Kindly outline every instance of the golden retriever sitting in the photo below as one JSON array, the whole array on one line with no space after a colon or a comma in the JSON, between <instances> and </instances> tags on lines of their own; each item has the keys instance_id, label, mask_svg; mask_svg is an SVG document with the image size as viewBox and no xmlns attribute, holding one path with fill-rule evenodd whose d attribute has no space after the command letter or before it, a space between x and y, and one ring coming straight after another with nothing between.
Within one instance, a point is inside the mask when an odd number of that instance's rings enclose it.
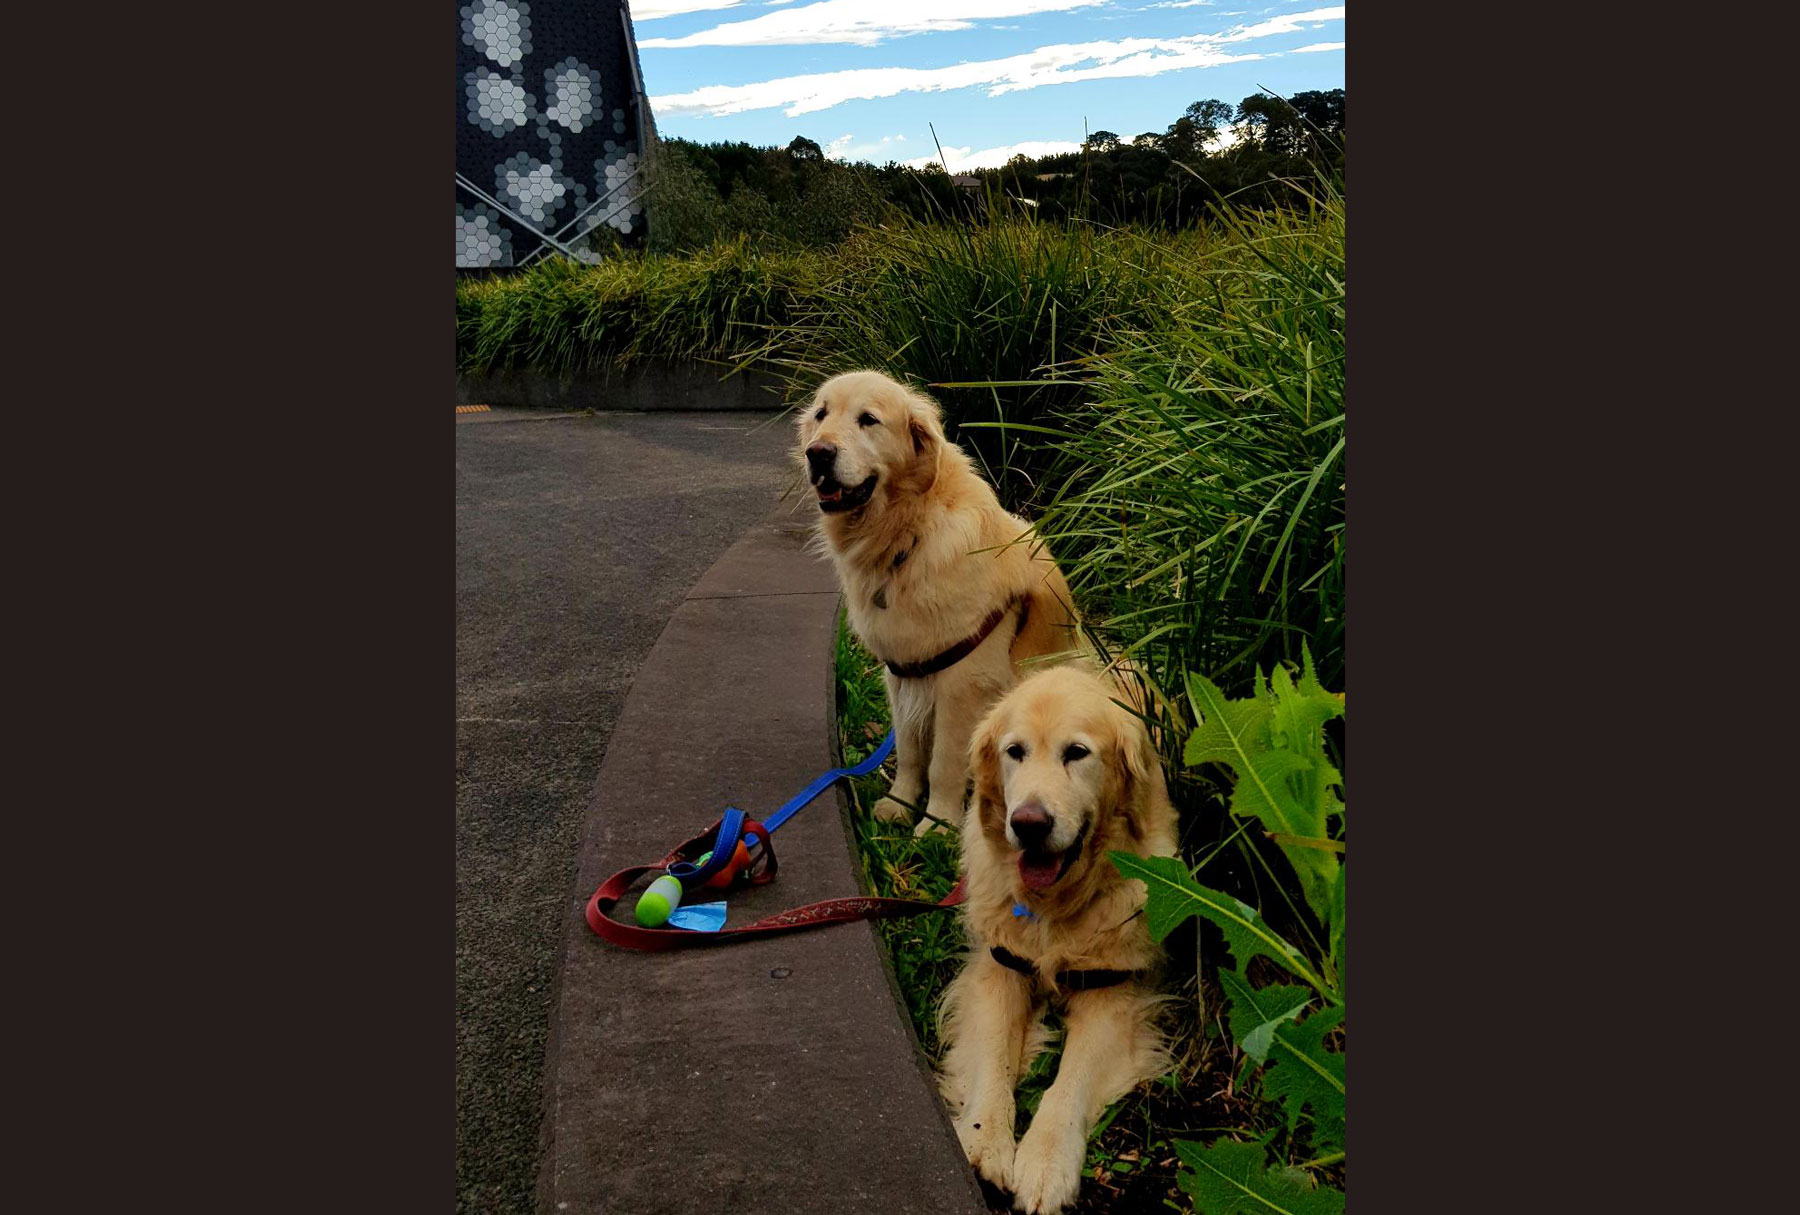
<instances>
[{"instance_id":1,"label":"golden retriever sitting","mask_svg":"<svg viewBox=\"0 0 1800 1215\"><path fill-rule=\"evenodd\" d=\"M968 782L968 741L974 726L994 699L1017 681L1022 660L1076 648L1068 585L1027 522L1005 511L962 449L946 440L936 403L876 371L858 371L825 381L799 416L799 457L817 494L821 533L845 593L849 624L870 652L887 664L886 687L896 738L897 777L873 811L881 818L908 818L928 788L922 832L936 820L959 825Z\"/></svg>"},{"instance_id":2,"label":"golden retriever sitting","mask_svg":"<svg viewBox=\"0 0 1800 1215\"><path fill-rule=\"evenodd\" d=\"M1033 673L996 704L979 725L970 746L976 784L971 821L961 834L970 958L944 995L942 1084L964 1152L981 1177L1012 1194L1020 1211L1058 1212L1077 1199L1089 1132L1107 1105L1171 1064L1153 1017L1161 1002L1154 983L1161 956L1140 913L1147 894L1141 882L1123 879L1105 855L1109 849L1158 856L1177 852L1176 821L1158 758L1141 721L1113 701L1125 695L1105 678L1074 664ZM1015 1083L1048 1038L1042 1017L1049 1002L1061 1005L1067 1035L1059 1069L1022 1140L1014 1139Z\"/></svg>"}]
</instances>

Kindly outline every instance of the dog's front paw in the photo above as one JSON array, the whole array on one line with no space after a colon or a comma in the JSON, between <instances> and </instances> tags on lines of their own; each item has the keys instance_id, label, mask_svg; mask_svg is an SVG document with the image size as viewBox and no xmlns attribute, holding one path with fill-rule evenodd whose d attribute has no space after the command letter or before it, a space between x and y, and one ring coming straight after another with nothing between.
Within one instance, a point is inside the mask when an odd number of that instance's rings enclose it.
<instances>
[{"instance_id":1,"label":"dog's front paw","mask_svg":"<svg viewBox=\"0 0 1800 1215\"><path fill-rule=\"evenodd\" d=\"M1074 1204L1079 1194L1082 1166L1085 1156L1085 1141L1063 1126L1040 1119L1035 1121L1018 1145L1013 1165L1013 1191L1015 1208L1030 1215L1055 1215Z\"/></svg>"},{"instance_id":2,"label":"dog's front paw","mask_svg":"<svg viewBox=\"0 0 1800 1215\"><path fill-rule=\"evenodd\" d=\"M921 836L932 830L941 828L954 834L958 832L962 814L962 807L954 803L933 802L928 804L926 814L920 818L914 832L915 836Z\"/></svg>"},{"instance_id":3,"label":"dog's front paw","mask_svg":"<svg viewBox=\"0 0 1800 1215\"><path fill-rule=\"evenodd\" d=\"M1014 1166L1015 1144L1010 1126L1004 1125L1004 1118L966 1114L955 1122L955 1129L966 1156L978 1175L1003 1191L1010 1190Z\"/></svg>"},{"instance_id":4,"label":"dog's front paw","mask_svg":"<svg viewBox=\"0 0 1800 1215\"><path fill-rule=\"evenodd\" d=\"M910 822L914 812L902 803L889 796L884 796L872 807L872 814L877 820Z\"/></svg>"}]
</instances>

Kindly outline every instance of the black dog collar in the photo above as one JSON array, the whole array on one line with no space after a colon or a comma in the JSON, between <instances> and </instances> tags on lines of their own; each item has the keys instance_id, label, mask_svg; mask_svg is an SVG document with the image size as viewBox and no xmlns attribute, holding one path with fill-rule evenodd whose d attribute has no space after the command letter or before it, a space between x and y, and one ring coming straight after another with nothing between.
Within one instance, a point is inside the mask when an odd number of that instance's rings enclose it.
<instances>
[{"instance_id":1,"label":"black dog collar","mask_svg":"<svg viewBox=\"0 0 1800 1215\"><path fill-rule=\"evenodd\" d=\"M1055 974L1056 985L1065 992L1102 989L1120 984L1135 976L1139 972L1128 970L1100 969L1061 970ZM1000 965L1029 977L1036 977L1037 969L1033 963L999 945L990 948L990 956Z\"/></svg>"}]
</instances>

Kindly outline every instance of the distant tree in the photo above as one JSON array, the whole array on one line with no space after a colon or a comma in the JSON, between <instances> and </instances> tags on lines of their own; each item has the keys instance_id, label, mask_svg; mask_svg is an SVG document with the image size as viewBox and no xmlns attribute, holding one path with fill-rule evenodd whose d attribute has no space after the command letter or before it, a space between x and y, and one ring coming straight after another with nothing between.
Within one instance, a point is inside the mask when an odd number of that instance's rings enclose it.
<instances>
[{"instance_id":1,"label":"distant tree","mask_svg":"<svg viewBox=\"0 0 1800 1215\"><path fill-rule=\"evenodd\" d=\"M1273 154L1289 156L1302 154L1308 145L1298 110L1284 99L1264 94L1255 94L1243 99L1238 108L1236 116L1246 140Z\"/></svg>"},{"instance_id":2,"label":"distant tree","mask_svg":"<svg viewBox=\"0 0 1800 1215\"><path fill-rule=\"evenodd\" d=\"M822 148L815 142L802 136L796 136L785 149L789 156L797 160L820 162L825 159Z\"/></svg>"},{"instance_id":3,"label":"distant tree","mask_svg":"<svg viewBox=\"0 0 1800 1215\"><path fill-rule=\"evenodd\" d=\"M1302 121L1302 128L1312 143L1317 144L1322 140L1328 143L1340 143L1345 127L1344 102L1344 90L1340 88L1328 91L1305 91L1296 94L1288 100Z\"/></svg>"},{"instance_id":4,"label":"distant tree","mask_svg":"<svg viewBox=\"0 0 1800 1215\"><path fill-rule=\"evenodd\" d=\"M1094 150L1102 152L1110 152L1116 150L1120 145L1120 139L1116 133L1105 130L1096 130L1089 135L1086 142L1088 147Z\"/></svg>"},{"instance_id":5,"label":"distant tree","mask_svg":"<svg viewBox=\"0 0 1800 1215\"><path fill-rule=\"evenodd\" d=\"M1192 122L1197 136L1202 146L1216 139L1221 129L1232 121L1234 110L1231 105L1218 99L1208 99L1189 104L1183 117Z\"/></svg>"}]
</instances>

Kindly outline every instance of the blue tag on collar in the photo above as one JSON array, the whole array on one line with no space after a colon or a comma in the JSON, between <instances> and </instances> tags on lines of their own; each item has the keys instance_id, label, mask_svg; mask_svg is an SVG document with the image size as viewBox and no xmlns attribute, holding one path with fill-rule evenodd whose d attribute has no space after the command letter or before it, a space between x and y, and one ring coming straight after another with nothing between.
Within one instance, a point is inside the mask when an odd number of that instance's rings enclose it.
<instances>
[{"instance_id":1,"label":"blue tag on collar","mask_svg":"<svg viewBox=\"0 0 1800 1215\"><path fill-rule=\"evenodd\" d=\"M714 902L679 906L668 918L668 924L673 927L702 932L715 932L720 930L726 920L726 904L723 900Z\"/></svg>"},{"instance_id":2,"label":"blue tag on collar","mask_svg":"<svg viewBox=\"0 0 1800 1215\"><path fill-rule=\"evenodd\" d=\"M1016 918L1024 918L1037 919L1036 914L1027 907L1022 902L1015 902L1012 908L1012 915Z\"/></svg>"}]
</instances>

